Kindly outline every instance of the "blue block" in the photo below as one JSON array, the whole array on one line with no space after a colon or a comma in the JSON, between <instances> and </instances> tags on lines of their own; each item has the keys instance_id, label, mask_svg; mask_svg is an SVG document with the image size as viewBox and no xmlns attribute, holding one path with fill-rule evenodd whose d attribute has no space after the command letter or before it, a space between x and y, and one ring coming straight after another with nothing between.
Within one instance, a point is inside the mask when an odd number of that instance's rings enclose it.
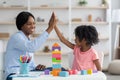
<instances>
[{"instance_id":1,"label":"blue block","mask_svg":"<svg viewBox=\"0 0 120 80\"><path fill-rule=\"evenodd\" d=\"M52 68L55 69L61 68L61 64L52 64Z\"/></svg>"},{"instance_id":2,"label":"blue block","mask_svg":"<svg viewBox=\"0 0 120 80\"><path fill-rule=\"evenodd\" d=\"M87 70L81 70L81 75L86 75L87 74Z\"/></svg>"},{"instance_id":3,"label":"blue block","mask_svg":"<svg viewBox=\"0 0 120 80\"><path fill-rule=\"evenodd\" d=\"M69 76L69 72L67 71L61 71L59 74L59 76L64 77L68 77Z\"/></svg>"}]
</instances>

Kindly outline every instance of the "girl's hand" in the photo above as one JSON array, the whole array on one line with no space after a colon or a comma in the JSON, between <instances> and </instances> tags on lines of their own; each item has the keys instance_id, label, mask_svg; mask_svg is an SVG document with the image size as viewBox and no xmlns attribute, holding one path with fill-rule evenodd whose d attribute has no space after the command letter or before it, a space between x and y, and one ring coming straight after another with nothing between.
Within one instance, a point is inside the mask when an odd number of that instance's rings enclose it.
<instances>
[{"instance_id":1,"label":"girl's hand","mask_svg":"<svg viewBox=\"0 0 120 80\"><path fill-rule=\"evenodd\" d=\"M54 12L53 12L48 24L48 27L46 31L49 33L52 31L57 22L56 16L55 16Z\"/></svg>"}]
</instances>

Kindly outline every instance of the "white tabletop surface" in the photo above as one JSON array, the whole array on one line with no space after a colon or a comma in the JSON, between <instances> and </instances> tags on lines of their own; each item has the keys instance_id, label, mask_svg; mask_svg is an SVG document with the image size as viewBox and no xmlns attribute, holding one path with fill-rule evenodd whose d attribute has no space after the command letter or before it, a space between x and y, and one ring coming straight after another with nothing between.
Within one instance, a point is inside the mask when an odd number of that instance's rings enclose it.
<instances>
[{"instance_id":1,"label":"white tabletop surface","mask_svg":"<svg viewBox=\"0 0 120 80\"><path fill-rule=\"evenodd\" d=\"M30 74L30 75L26 77L24 76L25 77L18 75L19 76L15 75L14 75L12 80L107 80L107 79L104 73L102 72L92 73L94 74L88 75L83 75L79 74L75 75L71 75L67 77L54 76L50 75L44 75L43 71L42 73L40 72L33 72L31 73Z\"/></svg>"}]
</instances>

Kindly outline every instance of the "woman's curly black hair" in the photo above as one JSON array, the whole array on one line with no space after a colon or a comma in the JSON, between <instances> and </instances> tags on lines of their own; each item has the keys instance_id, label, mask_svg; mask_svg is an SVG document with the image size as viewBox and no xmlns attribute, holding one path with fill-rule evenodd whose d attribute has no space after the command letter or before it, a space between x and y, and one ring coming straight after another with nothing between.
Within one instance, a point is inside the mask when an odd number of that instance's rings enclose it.
<instances>
[{"instance_id":1,"label":"woman's curly black hair","mask_svg":"<svg viewBox=\"0 0 120 80\"><path fill-rule=\"evenodd\" d=\"M82 41L84 38L86 41L88 46L89 45L93 45L98 43L99 42L98 33L95 27L91 25L81 25L77 27L76 26L75 32L75 36L79 38L79 41Z\"/></svg>"},{"instance_id":2,"label":"woman's curly black hair","mask_svg":"<svg viewBox=\"0 0 120 80\"><path fill-rule=\"evenodd\" d=\"M19 13L16 18L16 25L18 30L21 30L21 27L26 23L27 23L28 20L30 16L33 17L34 21L35 19L35 17L29 12L23 11Z\"/></svg>"}]
</instances>

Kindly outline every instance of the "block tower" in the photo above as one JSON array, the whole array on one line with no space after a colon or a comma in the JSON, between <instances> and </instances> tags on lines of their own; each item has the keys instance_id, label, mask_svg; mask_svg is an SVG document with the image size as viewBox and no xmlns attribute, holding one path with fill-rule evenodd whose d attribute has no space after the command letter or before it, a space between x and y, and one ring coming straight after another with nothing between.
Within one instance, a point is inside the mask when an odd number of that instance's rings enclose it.
<instances>
[{"instance_id":1,"label":"block tower","mask_svg":"<svg viewBox=\"0 0 120 80\"><path fill-rule=\"evenodd\" d=\"M53 76L58 76L60 71L61 71L61 48L58 43L54 43L54 45L52 47L52 72Z\"/></svg>"}]
</instances>

